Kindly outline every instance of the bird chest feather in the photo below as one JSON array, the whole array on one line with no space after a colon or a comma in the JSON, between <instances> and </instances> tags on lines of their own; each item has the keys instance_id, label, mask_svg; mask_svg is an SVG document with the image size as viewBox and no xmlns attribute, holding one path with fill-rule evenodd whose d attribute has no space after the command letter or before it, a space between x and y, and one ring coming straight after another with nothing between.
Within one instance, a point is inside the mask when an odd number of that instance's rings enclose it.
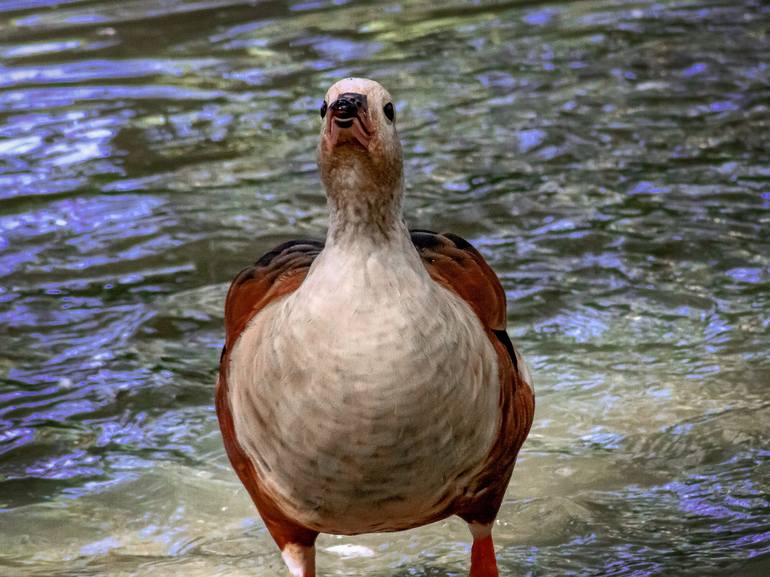
<instances>
[{"instance_id":1,"label":"bird chest feather","mask_svg":"<svg viewBox=\"0 0 770 577\"><path fill-rule=\"evenodd\" d=\"M438 514L463 490L490 450L496 431L500 390L495 353L475 313L459 298L429 279L415 250L364 249L348 251L332 247L318 257L302 286L295 293L269 306L248 326L232 351L230 370L231 400L236 436L270 492L292 516L309 527L339 533L390 530L416 525Z\"/></svg>"}]
</instances>

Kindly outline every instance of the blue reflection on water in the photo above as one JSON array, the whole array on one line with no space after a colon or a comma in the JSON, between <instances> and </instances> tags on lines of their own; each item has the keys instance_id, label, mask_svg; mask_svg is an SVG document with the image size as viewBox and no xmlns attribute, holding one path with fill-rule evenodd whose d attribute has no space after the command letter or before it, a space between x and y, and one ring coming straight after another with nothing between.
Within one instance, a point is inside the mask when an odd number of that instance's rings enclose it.
<instances>
[{"instance_id":1,"label":"blue reflection on water","mask_svg":"<svg viewBox=\"0 0 770 577\"><path fill-rule=\"evenodd\" d=\"M542 26L548 24L558 13L558 11L551 9L545 8L543 9L531 10L524 15L523 20L525 23L535 26Z\"/></svg>"},{"instance_id":2,"label":"blue reflection on water","mask_svg":"<svg viewBox=\"0 0 770 577\"><path fill-rule=\"evenodd\" d=\"M669 484L664 487L675 493L679 501L679 506L682 511L689 514L716 519L727 519L731 518L744 519L750 519L752 515L740 512L740 507L730 506L736 504L731 502L727 493L728 488L719 483L717 475L710 478L694 478L688 483L674 482ZM754 493L751 483L744 482L740 485L733 484L729 487L730 491L742 490ZM704 491L704 484L708 484L711 489L708 493Z\"/></svg>"},{"instance_id":3,"label":"blue reflection on water","mask_svg":"<svg viewBox=\"0 0 770 577\"><path fill-rule=\"evenodd\" d=\"M730 111L734 111L740 109L737 103L727 100L723 101L719 101L713 102L709 104L709 110L716 113Z\"/></svg>"},{"instance_id":4,"label":"blue reflection on water","mask_svg":"<svg viewBox=\"0 0 770 577\"><path fill-rule=\"evenodd\" d=\"M685 69L681 72L682 76L687 77L691 77L696 76L705 72L708 70L708 65L702 62L698 62L693 64Z\"/></svg>"},{"instance_id":5,"label":"blue reflection on water","mask_svg":"<svg viewBox=\"0 0 770 577\"><path fill-rule=\"evenodd\" d=\"M740 283L757 284L770 282L770 270L756 267L738 267L729 270L725 273L734 280Z\"/></svg>"}]
</instances>

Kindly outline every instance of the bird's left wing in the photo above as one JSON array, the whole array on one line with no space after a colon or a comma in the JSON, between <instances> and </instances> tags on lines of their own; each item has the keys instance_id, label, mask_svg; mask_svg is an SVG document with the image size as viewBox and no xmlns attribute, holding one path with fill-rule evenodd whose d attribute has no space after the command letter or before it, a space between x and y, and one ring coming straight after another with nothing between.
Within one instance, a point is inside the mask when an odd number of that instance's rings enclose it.
<instances>
[{"instance_id":1,"label":"bird's left wing","mask_svg":"<svg viewBox=\"0 0 770 577\"><path fill-rule=\"evenodd\" d=\"M497 354L500 383L498 436L486 461L475 481L466 503L458 505L458 514L469 522L487 523L494 519L501 502L519 450L527 436L533 420L534 410L534 395L530 375L523 360L515 349L506 331L506 302L505 293L499 279L480 253L468 242L457 235L423 230L411 230L411 237L427 271L433 280L463 299L477 315Z\"/></svg>"}]
</instances>

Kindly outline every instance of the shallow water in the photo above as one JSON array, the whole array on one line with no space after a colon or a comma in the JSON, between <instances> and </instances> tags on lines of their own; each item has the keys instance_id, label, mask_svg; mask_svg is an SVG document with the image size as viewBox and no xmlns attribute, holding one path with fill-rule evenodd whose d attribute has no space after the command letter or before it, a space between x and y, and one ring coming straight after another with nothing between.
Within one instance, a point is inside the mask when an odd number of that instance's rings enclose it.
<instances>
[{"instance_id":1,"label":"shallow water","mask_svg":"<svg viewBox=\"0 0 770 577\"><path fill-rule=\"evenodd\" d=\"M222 302L229 278L271 245L298 235L323 236L326 208L313 163L320 101L326 86L343 75L365 75L381 80L395 96L407 163L410 225L457 232L476 244L501 275L509 298L509 331L533 367L539 396L535 425L517 466L495 533L502 576L770 575L770 216L770 8L760 1L450 3L309 1L290 2L6 0L0 6L0 576L283 575L280 558L224 457L211 403L221 339ZM395 535L320 538L319 566L325 575L466 575L470 538L461 522L453 520Z\"/></svg>"}]
</instances>

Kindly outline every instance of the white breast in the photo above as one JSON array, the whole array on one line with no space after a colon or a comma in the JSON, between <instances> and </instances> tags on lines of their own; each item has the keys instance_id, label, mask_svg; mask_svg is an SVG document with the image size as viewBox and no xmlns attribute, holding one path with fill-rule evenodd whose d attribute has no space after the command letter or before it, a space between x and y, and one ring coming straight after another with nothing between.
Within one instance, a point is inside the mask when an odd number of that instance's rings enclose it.
<instances>
[{"instance_id":1,"label":"white breast","mask_svg":"<svg viewBox=\"0 0 770 577\"><path fill-rule=\"evenodd\" d=\"M295 293L267 307L252 321L234 347L229 368L230 397L237 439L253 462L259 476L290 516L310 527L333 533L357 533L412 527L437 512L464 487L490 450L498 424L499 381L495 353L474 313L463 301L431 280L410 245L394 251L369 247L354 252L325 248L304 283Z\"/></svg>"}]
</instances>

